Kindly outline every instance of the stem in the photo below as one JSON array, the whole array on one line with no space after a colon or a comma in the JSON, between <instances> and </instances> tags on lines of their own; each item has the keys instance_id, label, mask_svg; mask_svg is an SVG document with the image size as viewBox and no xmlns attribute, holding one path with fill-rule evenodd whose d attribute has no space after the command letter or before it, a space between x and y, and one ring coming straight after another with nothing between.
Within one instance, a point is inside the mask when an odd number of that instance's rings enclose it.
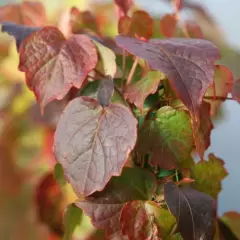
<instances>
[{"instance_id":1,"label":"stem","mask_svg":"<svg viewBox=\"0 0 240 240\"><path fill-rule=\"evenodd\" d=\"M129 85L132 79L134 73L136 69L138 63L138 59L136 56L135 59L129 74L128 76L126 85Z\"/></svg>"},{"instance_id":2,"label":"stem","mask_svg":"<svg viewBox=\"0 0 240 240\"><path fill-rule=\"evenodd\" d=\"M175 171L176 181L179 182L178 172L177 168Z\"/></svg>"},{"instance_id":3,"label":"stem","mask_svg":"<svg viewBox=\"0 0 240 240\"><path fill-rule=\"evenodd\" d=\"M215 82L213 82L213 94L214 94L213 99L215 102L216 98L216 89Z\"/></svg>"},{"instance_id":4,"label":"stem","mask_svg":"<svg viewBox=\"0 0 240 240\"><path fill-rule=\"evenodd\" d=\"M226 100L236 100L231 97L227 97L215 96L204 96L203 100L204 99L217 100L225 101Z\"/></svg>"}]
</instances>

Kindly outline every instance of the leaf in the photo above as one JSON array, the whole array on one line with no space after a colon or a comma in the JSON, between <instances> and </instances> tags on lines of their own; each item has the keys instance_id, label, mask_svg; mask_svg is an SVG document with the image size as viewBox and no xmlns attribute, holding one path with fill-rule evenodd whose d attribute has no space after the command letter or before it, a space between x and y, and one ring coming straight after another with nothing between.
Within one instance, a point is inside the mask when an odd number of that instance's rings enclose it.
<instances>
[{"instance_id":1,"label":"leaf","mask_svg":"<svg viewBox=\"0 0 240 240\"><path fill-rule=\"evenodd\" d=\"M123 235L127 235L129 239L133 240L142 239L157 239L158 234L158 230L157 226L154 221L155 220L154 215L150 215L147 211L147 202L141 201L130 201L125 204L122 209L120 219L122 231Z\"/></svg>"},{"instance_id":2,"label":"leaf","mask_svg":"<svg viewBox=\"0 0 240 240\"><path fill-rule=\"evenodd\" d=\"M63 240L72 240L72 236L77 226L81 223L82 217L82 210L73 204L69 204L71 205L68 205L65 211L63 220L64 222L65 230Z\"/></svg>"},{"instance_id":3,"label":"leaf","mask_svg":"<svg viewBox=\"0 0 240 240\"><path fill-rule=\"evenodd\" d=\"M116 37L116 44L129 52L141 58L145 59L154 70L158 70L166 74L171 84L179 97L187 107L193 116L198 117L201 103L206 90L213 82L214 68L214 61L220 57L218 49L210 42L206 40L186 39L171 39L165 40L153 39L148 42L143 41L129 37L120 35Z\"/></svg>"},{"instance_id":4,"label":"leaf","mask_svg":"<svg viewBox=\"0 0 240 240\"><path fill-rule=\"evenodd\" d=\"M220 235L221 236L220 240L229 240L227 239L235 240L239 240L239 239L232 231L222 220L218 219L218 224Z\"/></svg>"},{"instance_id":5,"label":"leaf","mask_svg":"<svg viewBox=\"0 0 240 240\"><path fill-rule=\"evenodd\" d=\"M90 196L85 198L85 200L80 200L75 204L79 207L82 208L85 214L91 218L93 225L97 228L105 230L105 233L108 237L114 234L119 234L121 229L120 220L120 216L121 210L124 204L125 203L132 200L149 200L151 199L156 187L156 184L154 175L147 171L143 169L137 168L123 168L121 176L117 177L112 177L111 179L102 192L97 192Z\"/></svg>"},{"instance_id":6,"label":"leaf","mask_svg":"<svg viewBox=\"0 0 240 240\"><path fill-rule=\"evenodd\" d=\"M172 214L176 217L178 225L178 229L184 240L197 240L201 239L208 240L212 240L214 236L215 232L216 201L213 198L201 192L195 190L188 187L179 187L172 182L169 182L164 185L164 194L167 205Z\"/></svg>"},{"instance_id":7,"label":"leaf","mask_svg":"<svg viewBox=\"0 0 240 240\"><path fill-rule=\"evenodd\" d=\"M232 86L233 82L233 75L231 71L226 67L222 65L216 65L215 70L214 80L215 88L215 93L213 87L207 89L205 96L211 96L214 98L215 95L219 97L226 98L227 98L230 88L229 86ZM212 100L205 99L205 101L209 102L211 105L211 116L215 116L223 100Z\"/></svg>"},{"instance_id":8,"label":"leaf","mask_svg":"<svg viewBox=\"0 0 240 240\"><path fill-rule=\"evenodd\" d=\"M127 99L137 107L142 110L143 110L143 108L144 102L148 96L148 95L153 94L157 91L159 83L162 78L163 74L161 72L157 71L150 71L139 81L131 83L130 85L127 85L124 93L124 97Z\"/></svg>"},{"instance_id":9,"label":"leaf","mask_svg":"<svg viewBox=\"0 0 240 240\"><path fill-rule=\"evenodd\" d=\"M70 11L70 23L72 30L73 34L80 33L85 29L87 28L87 29L91 30L96 33L99 34L99 27L96 19L94 15L89 11L81 11L77 8L76 7L72 7Z\"/></svg>"},{"instance_id":10,"label":"leaf","mask_svg":"<svg viewBox=\"0 0 240 240\"><path fill-rule=\"evenodd\" d=\"M56 162L54 169L54 174L55 178L57 181L59 185L64 186L67 182L64 176L64 172L62 167L61 164L57 163Z\"/></svg>"},{"instance_id":11,"label":"leaf","mask_svg":"<svg viewBox=\"0 0 240 240\"><path fill-rule=\"evenodd\" d=\"M177 20L175 14L167 14L163 16L160 20L160 30L163 35L164 36L168 38L173 37L174 33L175 33L177 24Z\"/></svg>"},{"instance_id":12,"label":"leaf","mask_svg":"<svg viewBox=\"0 0 240 240\"><path fill-rule=\"evenodd\" d=\"M240 79L238 79L234 81L232 91L232 96L239 104L240 102Z\"/></svg>"},{"instance_id":13,"label":"leaf","mask_svg":"<svg viewBox=\"0 0 240 240\"><path fill-rule=\"evenodd\" d=\"M127 15L128 12L133 5L133 0L114 0L115 3L118 10L118 14L120 18L121 17Z\"/></svg>"},{"instance_id":14,"label":"leaf","mask_svg":"<svg viewBox=\"0 0 240 240\"><path fill-rule=\"evenodd\" d=\"M24 2L17 4L8 4L5 6L0 7L0 22L10 22L18 24L20 24L28 26L42 26L45 24L46 20L46 15L44 6L41 2L24 1Z\"/></svg>"},{"instance_id":15,"label":"leaf","mask_svg":"<svg viewBox=\"0 0 240 240\"><path fill-rule=\"evenodd\" d=\"M99 72L105 76L110 75L108 76L114 77L115 74L117 69L116 61L116 57L113 51L110 49L101 44L96 41L92 40L92 41L96 47L99 54L99 60L97 65L96 68Z\"/></svg>"},{"instance_id":16,"label":"leaf","mask_svg":"<svg viewBox=\"0 0 240 240\"><path fill-rule=\"evenodd\" d=\"M19 69L26 73L26 81L28 86L34 93L41 107L41 112L43 112L44 107L49 103L55 99L60 100L66 95L72 86L79 88L81 87L84 80L90 71L95 68L97 61L97 51L89 38L84 35L74 35L66 40L61 32L56 27L46 27L34 33L21 45Z\"/></svg>"},{"instance_id":17,"label":"leaf","mask_svg":"<svg viewBox=\"0 0 240 240\"><path fill-rule=\"evenodd\" d=\"M31 34L41 29L38 27L27 27L23 25L19 25L14 23L6 22L4 22L0 25L2 25L2 32L5 32L14 37L16 41L17 50L19 51L20 46L25 39Z\"/></svg>"},{"instance_id":18,"label":"leaf","mask_svg":"<svg viewBox=\"0 0 240 240\"><path fill-rule=\"evenodd\" d=\"M191 20L192 21L188 20L185 23L185 25L187 32L189 36L189 37L194 38L200 39L204 39L204 36L200 27L196 22Z\"/></svg>"},{"instance_id":19,"label":"leaf","mask_svg":"<svg viewBox=\"0 0 240 240\"><path fill-rule=\"evenodd\" d=\"M196 149L201 159L203 159L205 150L210 146L210 136L211 132L214 127L211 119L210 112L210 104L204 101L203 101L200 108L200 120L201 121L197 122L194 120L192 120L192 126L194 139L195 141Z\"/></svg>"},{"instance_id":20,"label":"leaf","mask_svg":"<svg viewBox=\"0 0 240 240\"><path fill-rule=\"evenodd\" d=\"M153 20L149 14L147 12L139 10L134 12L131 18L127 16L122 17L119 19L118 28L119 33L130 36L135 37L142 37L146 39L148 39L152 36L153 32Z\"/></svg>"},{"instance_id":21,"label":"leaf","mask_svg":"<svg viewBox=\"0 0 240 240\"><path fill-rule=\"evenodd\" d=\"M147 120L140 130L138 140L136 147L138 152L144 155L151 152L150 163L155 166L157 165L162 168L170 170L176 168L176 166L183 167L183 168L192 166L193 162L190 154L193 148L193 138L191 128L191 124L190 115L185 111L179 111L174 109L169 106L166 106L161 108L157 111L156 115L153 119Z\"/></svg>"},{"instance_id":22,"label":"leaf","mask_svg":"<svg viewBox=\"0 0 240 240\"><path fill-rule=\"evenodd\" d=\"M109 105L110 103L111 97L113 96L114 92L114 83L112 79L110 78L105 78L100 81L100 85L98 90L98 94L97 97L100 104L104 107Z\"/></svg>"},{"instance_id":23,"label":"leaf","mask_svg":"<svg viewBox=\"0 0 240 240\"><path fill-rule=\"evenodd\" d=\"M183 3L183 0L172 0L172 3L175 9L175 11L179 11L182 7Z\"/></svg>"},{"instance_id":24,"label":"leaf","mask_svg":"<svg viewBox=\"0 0 240 240\"><path fill-rule=\"evenodd\" d=\"M192 185L193 188L197 190L205 193L211 196L216 199L218 195L222 188L221 186L221 182L228 174L225 168L224 167L224 161L219 158L218 158L213 154L209 154L209 158L208 161L201 161L199 162L191 168L191 177L196 180L195 181Z\"/></svg>"},{"instance_id":25,"label":"leaf","mask_svg":"<svg viewBox=\"0 0 240 240\"><path fill-rule=\"evenodd\" d=\"M230 212L226 212L222 217L222 221L230 228L237 237L239 240L240 236L240 227L239 229L240 223L240 213L231 211Z\"/></svg>"},{"instance_id":26,"label":"leaf","mask_svg":"<svg viewBox=\"0 0 240 240\"><path fill-rule=\"evenodd\" d=\"M84 194L89 195L98 190L102 190L112 176L120 176L122 168L127 160L129 154L135 145L137 134L137 121L128 108L120 104L111 104L107 107L103 108L96 100L86 97L78 97L71 101L66 108L61 117L55 133L54 148L54 152L57 160L64 168L65 175L75 190L78 195Z\"/></svg>"}]
</instances>

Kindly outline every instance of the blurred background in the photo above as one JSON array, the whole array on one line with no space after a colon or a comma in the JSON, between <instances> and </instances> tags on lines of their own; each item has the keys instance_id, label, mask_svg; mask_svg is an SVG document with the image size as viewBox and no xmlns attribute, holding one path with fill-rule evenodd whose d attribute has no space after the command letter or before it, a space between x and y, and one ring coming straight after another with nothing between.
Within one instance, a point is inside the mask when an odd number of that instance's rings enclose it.
<instances>
[{"instance_id":1,"label":"blurred background","mask_svg":"<svg viewBox=\"0 0 240 240\"><path fill-rule=\"evenodd\" d=\"M55 108L54 102L47 107L45 115L41 116L33 94L26 86L24 74L18 71L18 56L14 40L5 33L0 33L0 240L17 240L60 239L63 230L62 221L63 210L67 204L72 202L77 198L68 184L61 187L56 183L53 173L55 162L52 152L53 133L59 114L67 102L63 101L61 105L58 104L58 111L52 113L51 109ZM225 65L233 72L235 80L240 77L240 0L188 0L181 13L181 19L193 20L197 22L205 37L215 43L221 49L222 59L218 62ZM205 154L213 153L225 161L225 166L229 174L223 183L223 188L219 198L219 215L231 210L240 211L240 110L240 106L234 101L225 101L221 110L221 114L214 119L215 128L212 132L211 139L212 144ZM115 9L111 1L95 0L48 0L34 1L43 3L44 8L38 8L27 17L33 19L30 23L24 20L20 15L29 14L28 10L23 8L19 10L11 4L24 2L15 0L0 0L0 22L7 21L34 26L53 25L58 26L63 32L67 32L66 25L69 9L74 6L78 7L81 11L88 9L94 13L100 26L100 32L113 38L117 33L117 19ZM171 6L167 0L135 0L136 7L145 10L158 21L164 14L173 12ZM88 218L84 218L74 234L76 239L91 239L91 233L95 231ZM104 239L100 231L98 237L93 239Z\"/></svg>"}]
</instances>

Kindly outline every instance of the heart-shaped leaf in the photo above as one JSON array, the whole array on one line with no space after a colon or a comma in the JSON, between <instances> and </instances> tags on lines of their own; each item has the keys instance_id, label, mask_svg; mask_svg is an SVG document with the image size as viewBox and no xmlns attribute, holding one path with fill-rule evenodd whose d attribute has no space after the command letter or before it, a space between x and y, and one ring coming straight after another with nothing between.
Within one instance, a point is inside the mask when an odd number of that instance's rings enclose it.
<instances>
[{"instance_id":1,"label":"heart-shaped leaf","mask_svg":"<svg viewBox=\"0 0 240 240\"><path fill-rule=\"evenodd\" d=\"M209 160L207 161L201 161L197 164L191 168L191 177L196 180L195 181L192 185L192 187L211 196L216 199L218 195L222 188L221 187L221 182L228 174L225 168L224 167L224 163L223 161L212 154L209 155Z\"/></svg>"},{"instance_id":2,"label":"heart-shaped leaf","mask_svg":"<svg viewBox=\"0 0 240 240\"><path fill-rule=\"evenodd\" d=\"M102 190L113 175L117 176L121 174L122 168L127 160L129 154L135 145L137 134L137 121L128 108L120 104L112 104L104 108L94 99L86 97L79 97L71 101L66 108L61 117L57 126L54 143L54 150L57 161L63 166L65 175L71 183L77 194L82 194L89 195L98 190Z\"/></svg>"},{"instance_id":3,"label":"heart-shaped leaf","mask_svg":"<svg viewBox=\"0 0 240 240\"><path fill-rule=\"evenodd\" d=\"M190 154L193 148L194 144L193 137L191 129L191 122L190 115L185 111L179 111L174 109L169 106L166 106L159 109L153 119L150 119L145 122L140 131L136 148L138 152L144 155L150 152L151 156L150 159L150 163L155 166L157 165L162 168L171 170L177 167L175 166L184 167L188 167L192 166L193 162Z\"/></svg>"},{"instance_id":4,"label":"heart-shaped leaf","mask_svg":"<svg viewBox=\"0 0 240 240\"><path fill-rule=\"evenodd\" d=\"M198 117L201 103L206 90L213 83L214 69L214 61L219 58L219 52L215 45L207 40L185 39L173 39L165 40L153 39L148 42L146 42L133 38L125 36L116 36L116 44L125 49L132 54L144 59L145 59L154 70L159 70L167 75L171 84L176 91L179 97L187 107L194 117Z\"/></svg>"},{"instance_id":5,"label":"heart-shaped leaf","mask_svg":"<svg viewBox=\"0 0 240 240\"><path fill-rule=\"evenodd\" d=\"M41 107L42 112L46 105L55 99L63 99L72 86L79 88L81 87L84 80L90 71L95 68L98 58L96 49L91 40L86 35L74 35L66 40L61 32L56 27L46 27L34 33L22 43L20 51L20 58L19 69L26 73L26 81L28 86L34 93Z\"/></svg>"},{"instance_id":6,"label":"heart-shaped leaf","mask_svg":"<svg viewBox=\"0 0 240 240\"><path fill-rule=\"evenodd\" d=\"M215 231L216 204L215 200L211 197L205 194L206 193L199 192L189 187L179 187L172 182L169 182L164 185L164 192L165 200L170 211L175 216L177 221L178 227L177 231L180 232L184 240L197 240L201 239L206 240L210 240L214 239Z\"/></svg>"},{"instance_id":7,"label":"heart-shaped leaf","mask_svg":"<svg viewBox=\"0 0 240 240\"><path fill-rule=\"evenodd\" d=\"M106 186L103 191L94 193L90 196L85 198L85 200L80 200L75 204L79 207L90 217L94 226L101 229L104 229L107 236L115 234L120 235L121 226L120 223L120 216L121 210L124 204L129 201L136 200L150 200L155 190L156 184L154 175L147 171L139 168L123 168L121 176L117 177L112 177L108 184Z\"/></svg>"}]
</instances>

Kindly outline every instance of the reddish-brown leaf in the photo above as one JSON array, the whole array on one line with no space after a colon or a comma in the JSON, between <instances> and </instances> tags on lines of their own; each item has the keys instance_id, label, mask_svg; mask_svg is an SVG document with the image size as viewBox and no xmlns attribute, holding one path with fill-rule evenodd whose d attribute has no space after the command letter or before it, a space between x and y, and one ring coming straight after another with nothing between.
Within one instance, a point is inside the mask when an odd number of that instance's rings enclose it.
<instances>
[{"instance_id":1,"label":"reddish-brown leaf","mask_svg":"<svg viewBox=\"0 0 240 240\"><path fill-rule=\"evenodd\" d=\"M205 96L212 97L213 97L212 100L205 99L205 101L209 102L211 105L211 116L215 116L216 115L219 108L224 99L225 98L229 95L227 94L232 90L230 89L233 83L233 75L231 71L225 66L221 65L216 65L215 70L214 81L215 87L215 91L213 87L213 86L207 89ZM221 100L214 100L215 95L222 98Z\"/></svg>"},{"instance_id":2,"label":"reddish-brown leaf","mask_svg":"<svg viewBox=\"0 0 240 240\"><path fill-rule=\"evenodd\" d=\"M98 58L96 49L91 40L86 35L74 35L66 40L61 32L57 28L51 27L46 27L32 34L22 43L20 51L20 58L19 69L26 73L26 81L28 86L34 93L41 107L41 111L43 112L44 107L49 103L55 99L60 100L64 98L72 86L79 88L81 87L84 80L90 71L94 69L97 63Z\"/></svg>"},{"instance_id":3,"label":"reddish-brown leaf","mask_svg":"<svg viewBox=\"0 0 240 240\"><path fill-rule=\"evenodd\" d=\"M203 239L210 240L214 239L215 229L216 203L214 199L204 193L200 192L188 187L179 187L172 182L169 182L164 185L164 194L166 203L168 207L171 212L176 218L178 226L177 230L180 232L184 240L196 240Z\"/></svg>"},{"instance_id":4,"label":"reddish-brown leaf","mask_svg":"<svg viewBox=\"0 0 240 240\"><path fill-rule=\"evenodd\" d=\"M177 20L175 14L167 14L163 16L160 20L160 27L161 35L162 33L165 37L169 38L173 36L175 32L177 24Z\"/></svg>"},{"instance_id":5,"label":"reddish-brown leaf","mask_svg":"<svg viewBox=\"0 0 240 240\"><path fill-rule=\"evenodd\" d=\"M193 38L202 39L204 38L204 36L201 30L201 29L198 24L194 21L189 21L189 20L185 22L185 26L188 34L189 36L189 37Z\"/></svg>"},{"instance_id":6,"label":"reddish-brown leaf","mask_svg":"<svg viewBox=\"0 0 240 240\"><path fill-rule=\"evenodd\" d=\"M234 81L232 91L232 96L239 104L240 102L240 79L238 79Z\"/></svg>"},{"instance_id":7,"label":"reddish-brown leaf","mask_svg":"<svg viewBox=\"0 0 240 240\"><path fill-rule=\"evenodd\" d=\"M210 42L206 40L194 39L171 39L165 40L153 39L148 42L146 42L126 36L116 36L116 43L121 47L127 50L128 52L146 60L153 69L161 71L167 75L170 82L179 97L187 107L194 117L199 117L199 112L202 100L206 90L213 82L214 70L214 61L220 57L218 49Z\"/></svg>"},{"instance_id":8,"label":"reddish-brown leaf","mask_svg":"<svg viewBox=\"0 0 240 240\"><path fill-rule=\"evenodd\" d=\"M201 159L203 159L205 150L210 146L210 140L211 140L210 136L211 132L214 127L213 123L212 122L210 112L211 108L210 104L204 101L203 101L200 108L200 115L199 120L198 122L193 119L192 120L192 126L194 139L195 141L196 149Z\"/></svg>"},{"instance_id":9,"label":"reddish-brown leaf","mask_svg":"<svg viewBox=\"0 0 240 240\"><path fill-rule=\"evenodd\" d=\"M124 35L128 35L129 33L129 31L131 23L131 18L127 16L124 16L120 18L118 22L118 33Z\"/></svg>"},{"instance_id":10,"label":"reddish-brown leaf","mask_svg":"<svg viewBox=\"0 0 240 240\"><path fill-rule=\"evenodd\" d=\"M120 216L121 210L124 204L129 201L136 200L151 200L153 194L155 190L156 184L154 175L149 172L139 168L123 168L121 176L117 177L113 177L106 186L103 191L95 193L87 197L83 200L79 200L76 204L78 207L82 208L86 215L90 217L94 226L100 229L104 229L107 237L114 235L121 235L120 232L121 228L120 221Z\"/></svg>"},{"instance_id":11,"label":"reddish-brown leaf","mask_svg":"<svg viewBox=\"0 0 240 240\"><path fill-rule=\"evenodd\" d=\"M135 144L137 136L137 121L127 107L119 104L111 104L107 107L102 107L99 102L91 98L85 97L79 97L71 101L63 112L56 129L54 144L54 150L57 161L63 166L66 176L75 190L79 195L83 194L88 195L96 191L102 190L112 176L119 176L131 150L132 150Z\"/></svg>"},{"instance_id":12,"label":"reddish-brown leaf","mask_svg":"<svg viewBox=\"0 0 240 240\"><path fill-rule=\"evenodd\" d=\"M23 3L17 4L9 4L5 6L0 7L0 22L13 22L13 23L25 25L30 26L42 26L46 23L45 9L43 4L39 2L35 2L25 1Z\"/></svg>"},{"instance_id":13,"label":"reddish-brown leaf","mask_svg":"<svg viewBox=\"0 0 240 240\"><path fill-rule=\"evenodd\" d=\"M127 15L128 12L133 5L133 0L114 0L115 4L116 4L119 18L123 16Z\"/></svg>"}]
</instances>

